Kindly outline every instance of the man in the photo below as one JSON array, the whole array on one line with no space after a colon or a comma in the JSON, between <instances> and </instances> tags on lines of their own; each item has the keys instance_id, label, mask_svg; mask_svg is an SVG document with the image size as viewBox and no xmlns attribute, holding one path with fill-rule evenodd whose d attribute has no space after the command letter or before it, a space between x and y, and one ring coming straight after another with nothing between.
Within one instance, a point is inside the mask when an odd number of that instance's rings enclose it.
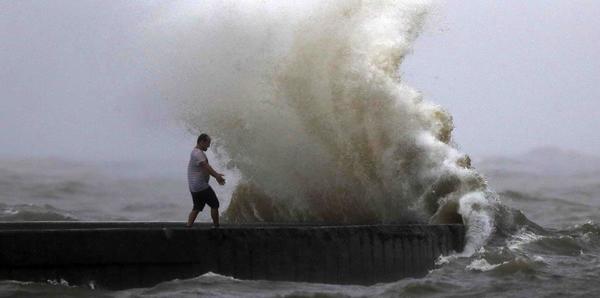
<instances>
[{"instance_id":1,"label":"man","mask_svg":"<svg viewBox=\"0 0 600 298\"><path fill-rule=\"evenodd\" d=\"M211 215L214 227L219 227L219 211L218 213L219 203L218 198L209 184L210 175L214 177L220 185L225 185L224 175L216 172L210 165L204 152L210 147L211 141L210 137L206 134L201 134L197 140L196 147L192 150L188 167L188 182L193 201L193 208L188 217L187 228L192 226L199 212L203 210L206 203L211 209Z\"/></svg>"}]
</instances>

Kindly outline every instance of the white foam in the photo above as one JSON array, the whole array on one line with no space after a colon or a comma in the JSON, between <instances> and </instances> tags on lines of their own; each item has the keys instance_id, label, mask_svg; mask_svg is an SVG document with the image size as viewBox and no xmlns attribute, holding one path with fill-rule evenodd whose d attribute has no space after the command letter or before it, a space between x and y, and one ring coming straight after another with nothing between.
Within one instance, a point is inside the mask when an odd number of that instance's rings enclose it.
<instances>
[{"instance_id":1,"label":"white foam","mask_svg":"<svg viewBox=\"0 0 600 298\"><path fill-rule=\"evenodd\" d=\"M470 264L466 266L466 269L472 271L478 271L483 272L490 271L500 266L505 263L499 264L493 264L495 265L489 264L488 260L482 259L475 259L477 260L473 260Z\"/></svg>"},{"instance_id":2,"label":"white foam","mask_svg":"<svg viewBox=\"0 0 600 298\"><path fill-rule=\"evenodd\" d=\"M441 266L447 264L456 259L457 256L455 255L449 255L447 256L441 255L436 259L435 264L437 266Z\"/></svg>"},{"instance_id":3,"label":"white foam","mask_svg":"<svg viewBox=\"0 0 600 298\"><path fill-rule=\"evenodd\" d=\"M78 287L76 286L70 285L67 281L62 278L58 279L60 280L47 280L47 283L51 285L58 286L71 287L69 288Z\"/></svg>"},{"instance_id":4,"label":"white foam","mask_svg":"<svg viewBox=\"0 0 600 298\"><path fill-rule=\"evenodd\" d=\"M506 246L512 251L522 251L523 246L541 239L545 237L544 236L536 234L532 232L527 231L523 229L517 233L514 234L508 241Z\"/></svg>"},{"instance_id":5,"label":"white foam","mask_svg":"<svg viewBox=\"0 0 600 298\"><path fill-rule=\"evenodd\" d=\"M459 214L461 214L467 227L466 240L466 245L461 255L468 256L472 255L485 244L487 240L494 230L494 212L493 205L483 192L474 192L463 196L460 200Z\"/></svg>"}]
</instances>

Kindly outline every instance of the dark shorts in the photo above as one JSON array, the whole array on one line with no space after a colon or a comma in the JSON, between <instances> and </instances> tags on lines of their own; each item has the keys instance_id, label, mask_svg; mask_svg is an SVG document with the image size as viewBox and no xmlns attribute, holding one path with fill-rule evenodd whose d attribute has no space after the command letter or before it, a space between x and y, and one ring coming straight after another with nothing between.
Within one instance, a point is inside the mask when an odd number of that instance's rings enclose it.
<instances>
[{"instance_id":1,"label":"dark shorts","mask_svg":"<svg viewBox=\"0 0 600 298\"><path fill-rule=\"evenodd\" d=\"M193 201L193 210L202 211L205 205L209 205L210 208L219 208L219 202L215 193L210 186L208 188L202 191L198 192L191 192L192 197Z\"/></svg>"}]
</instances>

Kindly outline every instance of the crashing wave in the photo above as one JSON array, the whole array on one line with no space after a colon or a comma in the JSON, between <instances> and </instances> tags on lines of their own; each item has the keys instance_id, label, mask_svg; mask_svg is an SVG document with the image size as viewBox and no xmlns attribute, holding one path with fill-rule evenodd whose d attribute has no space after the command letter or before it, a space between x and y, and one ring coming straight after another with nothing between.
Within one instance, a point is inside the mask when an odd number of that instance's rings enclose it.
<instances>
[{"instance_id":1,"label":"crashing wave","mask_svg":"<svg viewBox=\"0 0 600 298\"><path fill-rule=\"evenodd\" d=\"M469 157L457 150L452 141L453 124L451 115L441 107L425 100L420 93L404 83L399 69L421 31L430 5L421 1L342 1L333 3L319 3L309 8L276 6L271 11L263 6L209 10L219 18L211 28L200 16L195 24L186 23L176 39L180 46L168 64L176 67L163 81L165 89L187 127L194 133L206 132L213 136L216 153L226 154L230 166L240 172L242 179L232 197L226 216L232 222L272 221L287 222L372 223L430 222L435 223L466 223L469 252L483 245L494 229L497 197L487 189L486 181L471 166Z\"/></svg>"}]
</instances>

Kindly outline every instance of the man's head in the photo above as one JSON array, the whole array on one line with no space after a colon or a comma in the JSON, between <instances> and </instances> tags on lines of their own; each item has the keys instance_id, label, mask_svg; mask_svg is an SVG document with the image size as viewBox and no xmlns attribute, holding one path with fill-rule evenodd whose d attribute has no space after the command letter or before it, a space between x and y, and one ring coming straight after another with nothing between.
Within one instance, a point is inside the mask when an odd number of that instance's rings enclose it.
<instances>
[{"instance_id":1,"label":"man's head","mask_svg":"<svg viewBox=\"0 0 600 298\"><path fill-rule=\"evenodd\" d=\"M200 135L199 136L197 140L197 146L200 150L205 151L209 148L211 143L211 137L204 133Z\"/></svg>"}]
</instances>

